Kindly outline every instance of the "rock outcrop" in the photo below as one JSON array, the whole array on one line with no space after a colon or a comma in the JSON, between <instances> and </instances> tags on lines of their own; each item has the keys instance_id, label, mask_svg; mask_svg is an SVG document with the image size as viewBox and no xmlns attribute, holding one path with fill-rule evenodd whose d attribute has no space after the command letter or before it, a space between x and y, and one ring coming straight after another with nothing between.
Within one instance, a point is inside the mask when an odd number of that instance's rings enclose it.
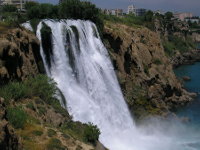
<instances>
[{"instance_id":1,"label":"rock outcrop","mask_svg":"<svg viewBox=\"0 0 200 150\"><path fill-rule=\"evenodd\" d=\"M198 42L200 42L200 33L198 33L194 32L193 34L192 32L192 37L193 41Z\"/></svg>"},{"instance_id":2,"label":"rock outcrop","mask_svg":"<svg viewBox=\"0 0 200 150\"><path fill-rule=\"evenodd\" d=\"M181 53L177 51L175 55L171 58L171 62L174 68L175 68L181 65L185 65L194 64L196 62L200 61L200 50L191 50L182 54Z\"/></svg>"},{"instance_id":3,"label":"rock outcrop","mask_svg":"<svg viewBox=\"0 0 200 150\"><path fill-rule=\"evenodd\" d=\"M17 150L22 149L22 146L20 142L20 138L16 135L14 128L10 125L6 119L6 111L5 106L6 106L3 98L0 97L0 132L1 130L0 135L0 149L5 150Z\"/></svg>"},{"instance_id":4,"label":"rock outcrop","mask_svg":"<svg viewBox=\"0 0 200 150\"><path fill-rule=\"evenodd\" d=\"M173 71L172 66L169 59L165 55L165 54L159 35L151 31L146 28L135 28L129 27L125 25L119 24L107 23L105 29L104 38L106 39L105 44L109 50L110 55L112 60L123 92L127 102L131 110L135 115L137 117L145 116L151 114L167 115L172 110L178 106L183 105L192 100L192 95L185 90L183 88L181 84L177 79Z\"/></svg>"},{"instance_id":5,"label":"rock outcrop","mask_svg":"<svg viewBox=\"0 0 200 150\"><path fill-rule=\"evenodd\" d=\"M42 65L40 56L39 51L39 42L38 40L33 33L31 33L25 30L19 29L11 29L4 33L5 34L0 34L0 85L7 83L8 81L17 80L23 80L29 76L37 74L40 71L42 71L41 67Z\"/></svg>"},{"instance_id":6,"label":"rock outcrop","mask_svg":"<svg viewBox=\"0 0 200 150\"><path fill-rule=\"evenodd\" d=\"M96 141L97 145L90 143L86 141L85 136L86 128L90 125L83 124L79 122L73 122L71 117L68 113L66 109L62 108L58 101L56 101L50 105L39 97L33 95L32 97L19 99L8 99L4 100L0 94L0 149L5 150L19 150L23 149L36 150L52 149L81 150L107 150L100 142ZM18 29L11 29L0 34L0 86L5 85L9 82L16 81L22 81L26 80L30 76L35 76L40 73L43 73L44 71L42 60L39 52L39 48L40 44L39 41L34 34L24 29L24 30L16 28ZM23 116L19 118L22 120L16 121L21 123L24 118L25 117L26 121L23 127L16 128L15 123L12 119L8 117L8 113L10 108L13 110L22 111L25 116Z\"/></svg>"},{"instance_id":7,"label":"rock outcrop","mask_svg":"<svg viewBox=\"0 0 200 150\"><path fill-rule=\"evenodd\" d=\"M79 122L73 122L71 117L65 109L58 105L53 106L48 104L38 97L30 99L24 99L19 101L11 100L8 104L4 99L0 97L0 149L5 150L20 150L24 149L35 150L35 149L40 150L50 149L77 150L107 150L98 140L96 146L88 142L84 141L83 137L82 137L85 131L86 124L83 124ZM8 108L14 108L18 109L21 108L28 115L27 120L23 128L14 128L11 120L7 116L8 112Z\"/></svg>"}]
</instances>

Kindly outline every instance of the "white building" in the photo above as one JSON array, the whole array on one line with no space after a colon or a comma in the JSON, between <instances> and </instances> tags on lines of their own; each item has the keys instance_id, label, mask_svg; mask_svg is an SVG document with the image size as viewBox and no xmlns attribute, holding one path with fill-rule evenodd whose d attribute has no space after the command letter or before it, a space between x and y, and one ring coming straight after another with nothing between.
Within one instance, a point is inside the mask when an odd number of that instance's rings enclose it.
<instances>
[{"instance_id":1,"label":"white building","mask_svg":"<svg viewBox=\"0 0 200 150\"><path fill-rule=\"evenodd\" d=\"M185 21L188 22L195 23L199 24L199 18L186 18Z\"/></svg>"},{"instance_id":2,"label":"white building","mask_svg":"<svg viewBox=\"0 0 200 150\"><path fill-rule=\"evenodd\" d=\"M116 15L116 10L114 9L111 10L111 15Z\"/></svg>"},{"instance_id":3,"label":"white building","mask_svg":"<svg viewBox=\"0 0 200 150\"><path fill-rule=\"evenodd\" d=\"M8 5L6 4L11 5L12 5L21 10L24 10L24 5L27 1L28 0L0 0L1 1L0 4L1 5Z\"/></svg>"},{"instance_id":4,"label":"white building","mask_svg":"<svg viewBox=\"0 0 200 150\"><path fill-rule=\"evenodd\" d=\"M137 8L133 5L129 5L128 8L127 14L134 14L136 16L143 16L146 12L148 10L141 8Z\"/></svg>"},{"instance_id":5,"label":"white building","mask_svg":"<svg viewBox=\"0 0 200 150\"><path fill-rule=\"evenodd\" d=\"M127 14L135 14L136 16L136 10L137 8L133 5L129 5L128 8Z\"/></svg>"}]
</instances>

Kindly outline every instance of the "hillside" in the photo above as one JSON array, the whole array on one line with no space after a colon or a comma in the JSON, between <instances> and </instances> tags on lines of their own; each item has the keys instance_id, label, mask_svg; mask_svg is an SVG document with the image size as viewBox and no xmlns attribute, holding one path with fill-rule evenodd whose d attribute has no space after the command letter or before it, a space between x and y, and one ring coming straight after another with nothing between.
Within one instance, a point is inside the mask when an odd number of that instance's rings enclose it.
<instances>
[{"instance_id":1,"label":"hillside","mask_svg":"<svg viewBox=\"0 0 200 150\"><path fill-rule=\"evenodd\" d=\"M16 29L8 29L0 35L0 90L0 149L10 150L8 149L19 150L23 149L28 150L42 150L46 149L51 150L60 149L77 150L93 150L91 149L101 150L106 149L98 142L99 130L97 127L91 124L83 124L79 122L73 122L71 117L66 110L61 105L59 101L53 96L58 92L53 81L40 73L44 72L43 66L39 52L39 43L34 34L24 29L14 28Z\"/></svg>"},{"instance_id":2,"label":"hillside","mask_svg":"<svg viewBox=\"0 0 200 150\"><path fill-rule=\"evenodd\" d=\"M121 24L116 24L109 22L106 23L104 37L105 43L109 51L112 60L123 92L127 102L132 112L135 116L139 118L150 115L162 115L166 116L170 114L170 112L176 109L177 107L185 104L192 100L193 95L184 90L180 82L176 77L173 71L170 61L169 57L167 57L162 44L159 34L155 33L144 27L137 28Z\"/></svg>"}]
</instances>

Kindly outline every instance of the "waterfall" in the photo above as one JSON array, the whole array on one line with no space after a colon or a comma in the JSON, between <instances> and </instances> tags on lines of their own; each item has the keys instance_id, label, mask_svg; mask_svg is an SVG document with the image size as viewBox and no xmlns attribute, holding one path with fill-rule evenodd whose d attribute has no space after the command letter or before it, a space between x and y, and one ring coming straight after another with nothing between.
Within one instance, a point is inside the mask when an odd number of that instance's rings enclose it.
<instances>
[{"instance_id":1,"label":"waterfall","mask_svg":"<svg viewBox=\"0 0 200 150\"><path fill-rule=\"evenodd\" d=\"M63 20L59 21L49 20L44 20L37 26L37 36L40 41L45 40L41 36L41 30L45 23L50 28L52 33L50 46L52 50L52 54L49 56L46 55L46 51L41 44L40 49L41 54L48 76L54 79L67 102L63 104L72 116L74 121L80 121L84 123L90 122L98 126L101 132L100 140L105 146L111 150L190 150L190 146L186 146L187 144L185 139L177 140L177 136L183 136L177 133L173 138L170 134L174 134L174 130L165 132L164 132L163 128L169 128L169 126L164 127L159 122L157 127L153 126L142 128L137 128L126 104L116 77L114 69L110 60L109 55L99 36L96 26L91 21L71 20ZM170 128L174 127L170 124Z\"/></svg>"}]
</instances>

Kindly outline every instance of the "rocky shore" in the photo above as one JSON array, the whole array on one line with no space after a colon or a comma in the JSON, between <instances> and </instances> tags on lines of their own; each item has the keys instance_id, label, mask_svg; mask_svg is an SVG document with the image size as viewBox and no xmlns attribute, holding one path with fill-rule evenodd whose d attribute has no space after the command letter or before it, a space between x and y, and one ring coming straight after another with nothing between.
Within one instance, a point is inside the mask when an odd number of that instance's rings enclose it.
<instances>
[{"instance_id":1,"label":"rocky shore","mask_svg":"<svg viewBox=\"0 0 200 150\"><path fill-rule=\"evenodd\" d=\"M182 53L178 52L171 58L171 62L174 68L179 67L181 65L187 65L194 64L196 62L200 61L200 50L193 50L189 51L185 53L181 54Z\"/></svg>"}]
</instances>

